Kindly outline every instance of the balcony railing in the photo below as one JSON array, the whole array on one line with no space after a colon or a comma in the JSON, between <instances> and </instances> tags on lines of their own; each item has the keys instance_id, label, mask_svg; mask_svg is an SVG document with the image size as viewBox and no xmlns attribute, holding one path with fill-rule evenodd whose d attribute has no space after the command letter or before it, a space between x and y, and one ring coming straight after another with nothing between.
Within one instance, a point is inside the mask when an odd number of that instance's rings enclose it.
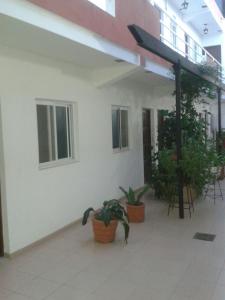
<instances>
[{"instance_id":1,"label":"balcony railing","mask_svg":"<svg viewBox=\"0 0 225 300\"><path fill-rule=\"evenodd\" d=\"M192 37L173 19L164 11L160 10L160 38L162 42L192 62L196 64L206 64L211 66L215 68L217 72L218 76L220 80L224 81L225 70L223 68L220 62L203 47Z\"/></svg>"}]
</instances>

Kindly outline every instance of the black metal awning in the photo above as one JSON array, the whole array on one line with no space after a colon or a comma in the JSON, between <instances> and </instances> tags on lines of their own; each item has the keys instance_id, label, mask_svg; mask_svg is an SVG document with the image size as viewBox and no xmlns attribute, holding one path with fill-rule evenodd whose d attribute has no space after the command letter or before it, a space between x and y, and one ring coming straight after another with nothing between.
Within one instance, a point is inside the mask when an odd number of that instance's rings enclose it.
<instances>
[{"instance_id":1,"label":"black metal awning","mask_svg":"<svg viewBox=\"0 0 225 300\"><path fill-rule=\"evenodd\" d=\"M177 64L179 61L182 67L182 68L191 73L208 81L212 83L219 88L223 89L225 92L225 85L220 82L220 81L205 75L201 73L198 66L166 45L156 38L144 30L140 27L136 25L129 25L128 27L130 31L134 37L138 45L143 48L153 53L169 62L173 64Z\"/></svg>"}]
</instances>

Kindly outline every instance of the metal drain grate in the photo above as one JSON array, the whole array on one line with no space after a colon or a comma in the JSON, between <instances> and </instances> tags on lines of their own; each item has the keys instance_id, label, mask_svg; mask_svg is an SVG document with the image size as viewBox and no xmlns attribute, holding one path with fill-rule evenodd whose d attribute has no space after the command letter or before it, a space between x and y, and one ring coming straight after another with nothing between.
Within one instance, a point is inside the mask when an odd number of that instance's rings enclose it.
<instances>
[{"instance_id":1,"label":"metal drain grate","mask_svg":"<svg viewBox=\"0 0 225 300\"><path fill-rule=\"evenodd\" d=\"M193 238L194 239L196 239L206 241L212 241L210 242L214 241L214 240L216 236L215 234L202 233L196 232Z\"/></svg>"}]
</instances>

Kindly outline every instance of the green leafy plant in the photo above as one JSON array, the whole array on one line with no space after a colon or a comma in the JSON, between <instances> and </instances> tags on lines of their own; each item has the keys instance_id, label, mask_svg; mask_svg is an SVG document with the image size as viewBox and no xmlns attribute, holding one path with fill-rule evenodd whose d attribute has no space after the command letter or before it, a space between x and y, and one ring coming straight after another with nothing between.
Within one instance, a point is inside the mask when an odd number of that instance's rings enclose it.
<instances>
[{"instance_id":1,"label":"green leafy plant","mask_svg":"<svg viewBox=\"0 0 225 300\"><path fill-rule=\"evenodd\" d=\"M123 187L119 187L120 189L124 194L127 200L127 203L130 205L138 206L141 205L141 199L149 189L151 187L147 185L144 187L136 194L132 188L130 186L128 191L126 191Z\"/></svg>"},{"instance_id":2,"label":"green leafy plant","mask_svg":"<svg viewBox=\"0 0 225 300\"><path fill-rule=\"evenodd\" d=\"M216 163L217 158L217 154L208 142L208 144L201 143L195 140L191 140L183 146L182 151L182 161L181 159L180 164L182 171L184 180L184 184L187 185L192 186L198 194L201 194L206 183L210 180L211 174L211 169Z\"/></svg>"},{"instance_id":3,"label":"green leafy plant","mask_svg":"<svg viewBox=\"0 0 225 300\"><path fill-rule=\"evenodd\" d=\"M82 225L85 225L87 222L91 212L95 213L94 214L94 218L95 218L100 221L104 222L105 226L109 225L111 220L117 220L123 225L125 237L125 239L126 243L129 235L129 223L127 214L124 208L120 203L118 200L114 199L111 200L105 201L104 200L103 205L100 209L96 210L90 207L84 212L82 221Z\"/></svg>"},{"instance_id":4,"label":"green leafy plant","mask_svg":"<svg viewBox=\"0 0 225 300\"><path fill-rule=\"evenodd\" d=\"M167 201L171 202L172 198L173 199L177 192L177 167L176 156L173 154L176 152L172 149L165 149L165 148L155 153L153 161L152 175L152 179L151 183L155 191L155 193L156 197L161 198Z\"/></svg>"},{"instance_id":5,"label":"green leafy plant","mask_svg":"<svg viewBox=\"0 0 225 300\"><path fill-rule=\"evenodd\" d=\"M182 145L182 159L178 163L176 159L176 152L175 148L176 140L176 131L177 127L176 110L164 112L164 117L158 133L159 149L154 155L153 166L152 184L155 190L156 196L170 201L177 197L178 192L177 185L177 173L178 169L182 170L184 185L191 185L198 193L201 193L205 185L211 177L211 167L223 163L223 158L218 156L216 152L215 143L208 140L206 132L206 121L201 119L197 110L197 105L205 102L205 99L214 99L216 94L215 86L209 82L182 69L181 76L181 123ZM216 71L213 67L206 65L201 65L198 70L205 75L216 79L217 75Z\"/></svg>"}]
</instances>

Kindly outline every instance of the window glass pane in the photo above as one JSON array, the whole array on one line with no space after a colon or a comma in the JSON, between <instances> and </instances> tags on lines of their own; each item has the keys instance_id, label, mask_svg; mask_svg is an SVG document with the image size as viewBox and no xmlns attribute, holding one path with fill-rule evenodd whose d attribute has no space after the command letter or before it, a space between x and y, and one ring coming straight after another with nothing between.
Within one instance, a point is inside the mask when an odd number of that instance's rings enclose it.
<instances>
[{"instance_id":1,"label":"window glass pane","mask_svg":"<svg viewBox=\"0 0 225 300\"><path fill-rule=\"evenodd\" d=\"M49 128L50 132L49 133L51 149L50 156L51 159L49 160L56 160L56 151L55 146L56 148L55 139L55 132L54 127L55 129L54 120L54 111L53 106L49 106Z\"/></svg>"},{"instance_id":2,"label":"window glass pane","mask_svg":"<svg viewBox=\"0 0 225 300\"><path fill-rule=\"evenodd\" d=\"M39 153L39 161L40 163L47 162L53 160L55 160L54 141L53 118L53 108L52 106L42 105L37 105L37 111L38 131Z\"/></svg>"},{"instance_id":3,"label":"window glass pane","mask_svg":"<svg viewBox=\"0 0 225 300\"><path fill-rule=\"evenodd\" d=\"M121 110L121 143L122 147L128 147L128 111L126 110Z\"/></svg>"},{"instance_id":4,"label":"window glass pane","mask_svg":"<svg viewBox=\"0 0 225 300\"><path fill-rule=\"evenodd\" d=\"M68 130L68 144L69 150L68 148L69 157L72 157L71 144L71 127L70 129L71 125L71 107L69 107L71 106L67 107L67 122L68 122L67 126Z\"/></svg>"},{"instance_id":5,"label":"window glass pane","mask_svg":"<svg viewBox=\"0 0 225 300\"><path fill-rule=\"evenodd\" d=\"M176 47L176 23L172 20L171 19L170 28L171 36L171 40L173 47L177 48Z\"/></svg>"},{"instance_id":6,"label":"window glass pane","mask_svg":"<svg viewBox=\"0 0 225 300\"><path fill-rule=\"evenodd\" d=\"M160 38L163 42L164 32L164 25L165 27L164 22L164 14L162 10L160 10L160 22L161 20L160 25Z\"/></svg>"},{"instance_id":7,"label":"window glass pane","mask_svg":"<svg viewBox=\"0 0 225 300\"><path fill-rule=\"evenodd\" d=\"M120 148L120 110L118 109L113 109L112 112L112 129L113 145L113 149Z\"/></svg>"},{"instance_id":8,"label":"window glass pane","mask_svg":"<svg viewBox=\"0 0 225 300\"><path fill-rule=\"evenodd\" d=\"M87 0L91 2L100 8L104 10L106 10L106 0Z\"/></svg>"},{"instance_id":9,"label":"window glass pane","mask_svg":"<svg viewBox=\"0 0 225 300\"><path fill-rule=\"evenodd\" d=\"M67 158L68 156L67 134L67 126L66 111L66 107L62 107L58 106L56 108L56 125L57 139L58 155L58 159Z\"/></svg>"}]
</instances>

